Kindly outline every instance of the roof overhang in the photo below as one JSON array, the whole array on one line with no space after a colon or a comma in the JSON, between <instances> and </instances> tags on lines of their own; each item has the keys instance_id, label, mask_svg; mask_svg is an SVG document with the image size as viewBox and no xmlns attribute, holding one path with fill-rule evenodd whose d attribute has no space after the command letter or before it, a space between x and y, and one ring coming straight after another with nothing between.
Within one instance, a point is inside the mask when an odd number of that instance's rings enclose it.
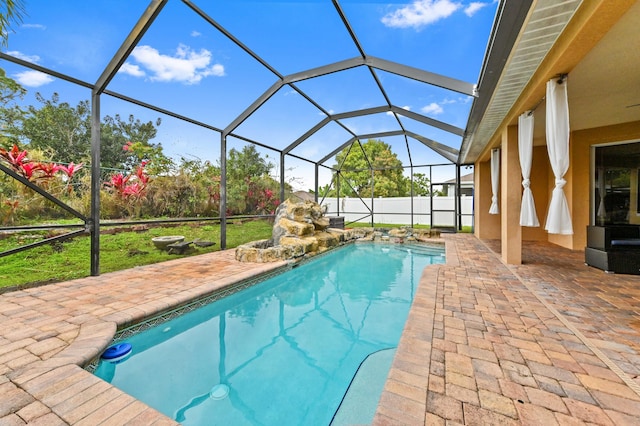
<instances>
[{"instance_id":1,"label":"roof overhang","mask_svg":"<svg viewBox=\"0 0 640 426\"><path fill-rule=\"evenodd\" d=\"M530 81L581 4L583 0L568 0L560 2L553 0L537 0L533 5L531 0L519 2L504 2L488 48L478 88L479 96L474 101L460 151L460 164L469 164L475 162L486 149L487 145L492 141Z\"/></svg>"}]
</instances>

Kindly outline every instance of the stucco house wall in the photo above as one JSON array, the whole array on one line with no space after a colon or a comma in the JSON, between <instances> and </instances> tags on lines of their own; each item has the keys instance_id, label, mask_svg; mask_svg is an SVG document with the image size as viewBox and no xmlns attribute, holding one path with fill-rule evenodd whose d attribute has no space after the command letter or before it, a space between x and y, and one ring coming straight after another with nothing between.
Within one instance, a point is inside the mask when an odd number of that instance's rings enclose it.
<instances>
[{"instance_id":1,"label":"stucco house wall","mask_svg":"<svg viewBox=\"0 0 640 426\"><path fill-rule=\"evenodd\" d=\"M568 84L571 88L571 71L578 70L583 80L592 73L594 60L602 56L602 46L597 44L626 17L639 15L640 5L632 1L609 2L601 0L586 3L565 30L515 103L509 115L474 163L476 196L475 211L475 234L481 239L502 239L503 258L509 262L504 247L513 250L522 245L517 241L538 240L547 241L574 250L583 250L586 244L586 229L592 215L592 150L594 145L636 141L640 142L640 106L633 109L622 109L628 122L620 123L620 115L606 114L602 104L609 100L606 92L599 91L596 85L589 85L589 96L569 90L569 118L571 126L572 110L579 119L578 130L571 130L569 146L570 166L564 177L567 183L564 188L573 222L573 235L548 234L544 229L548 205L556 182L549 162L544 133L544 111L535 111L537 128L534 132L534 149L531 176L531 186L540 223L540 228L522 227L518 230L509 229L509 224L513 223L514 211L519 215L520 206L512 183L520 167L519 160L513 156L513 145L517 146L517 117L544 97L544 88L547 81L560 73L568 73ZM495 148L499 148L508 155L509 163L501 165L501 173L507 173L508 188L501 187L501 200L508 200L508 205L500 205L500 215L488 214L492 194L491 185L490 151ZM623 58L630 70L623 70L620 81L616 81L616 90L637 91L634 74L636 70L631 59ZM629 19L625 19L627 36L636 39L622 41L630 46L640 41L640 30L630 29ZM632 178L632 205L636 205L637 172ZM640 216L632 215L630 222L640 223ZM611 93L611 98L615 99L616 93ZM594 98L604 102L594 102Z\"/></svg>"}]
</instances>

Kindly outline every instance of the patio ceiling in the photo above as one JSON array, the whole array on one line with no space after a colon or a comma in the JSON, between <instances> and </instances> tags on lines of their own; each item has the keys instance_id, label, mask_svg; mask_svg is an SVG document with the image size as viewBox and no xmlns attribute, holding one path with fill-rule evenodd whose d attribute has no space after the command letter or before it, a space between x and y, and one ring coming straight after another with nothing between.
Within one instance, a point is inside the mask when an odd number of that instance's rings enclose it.
<instances>
[{"instance_id":1,"label":"patio ceiling","mask_svg":"<svg viewBox=\"0 0 640 426\"><path fill-rule=\"evenodd\" d=\"M488 152L499 143L499 130L506 125L516 125L518 115L527 110L535 109L534 145L545 145L545 108L544 97L546 80L561 73L568 73L568 90L571 131L636 122L640 112L640 55L631 53L629 46L637 44L639 35L640 3L631 1L593 3L576 0L555 1L551 0L537 0L532 8L486 110L482 113L474 109L471 113L470 123L461 147L460 162L488 161ZM556 42L565 29L571 34L565 47L558 47ZM581 22L569 29L576 21Z\"/></svg>"},{"instance_id":2,"label":"patio ceiling","mask_svg":"<svg viewBox=\"0 0 640 426\"><path fill-rule=\"evenodd\" d=\"M144 10L104 11L106 20L125 13L131 29L124 42L111 58L103 58L104 65L99 76L84 75L80 68L46 67L8 52L0 54L0 58L72 83L219 133L223 139L249 143L319 165L324 165L341 149L356 141L377 138L391 142L405 167L416 166L416 150L431 150L448 163L468 162L507 112L515 92L524 85L581 1L565 1L557 8L551 0L536 1L533 12L528 12L534 0L501 0L497 6L493 28L485 28L468 36L485 38L485 57L449 58L451 62L461 61L453 76L440 72L448 67L430 60L428 46L420 45L418 51L397 53L397 57L378 58L375 32L356 17L365 12L364 4L377 3L357 0L266 2L255 2L263 13L247 13L230 20L228 12L242 7L246 2L221 1L216 2L152 0ZM151 44L156 34L181 26L188 28L204 21L209 25L207 36L220 45L230 45L243 55L237 66L255 70L251 81L234 82L231 77L224 84L238 84L237 98L215 99L216 89L203 84L163 91L144 89L124 91L126 76L121 72L136 47ZM436 118L432 113L412 111L407 105L419 105L418 97L465 97L471 100L465 117ZM171 100L177 96L195 99L209 98L212 104L226 102L224 111L211 116L202 108L176 107ZM325 94L337 91L349 92L357 81L352 104L334 105ZM301 26L318 26L318 40L298 40L295 33ZM300 22L280 22L276 17L284 8L300 8ZM519 42L515 60L507 61L525 20L528 28ZM315 22L314 8L333 11L325 21ZM246 28L264 27L264 36L256 39ZM298 54L301 60L295 66L284 60L287 55ZM254 125L257 116L272 124L272 129ZM288 114L305 112L304 120ZM465 156L458 156L461 142Z\"/></svg>"}]
</instances>

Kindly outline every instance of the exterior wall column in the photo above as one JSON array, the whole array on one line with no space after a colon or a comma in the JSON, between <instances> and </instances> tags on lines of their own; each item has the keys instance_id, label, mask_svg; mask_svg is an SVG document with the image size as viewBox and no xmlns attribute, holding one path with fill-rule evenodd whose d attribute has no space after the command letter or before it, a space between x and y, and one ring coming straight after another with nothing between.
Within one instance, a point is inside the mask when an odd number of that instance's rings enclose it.
<instances>
[{"instance_id":1,"label":"exterior wall column","mask_svg":"<svg viewBox=\"0 0 640 426\"><path fill-rule=\"evenodd\" d=\"M508 126L502 133L501 149L500 194L501 228L501 257L508 264L522 264L522 232L520 224L520 212L522 193L522 179L518 149L518 126Z\"/></svg>"},{"instance_id":2,"label":"exterior wall column","mask_svg":"<svg viewBox=\"0 0 640 426\"><path fill-rule=\"evenodd\" d=\"M491 172L490 161L484 161L474 163L474 233L478 239L500 239L500 215L495 215L489 214L492 194L491 191Z\"/></svg>"}]
</instances>

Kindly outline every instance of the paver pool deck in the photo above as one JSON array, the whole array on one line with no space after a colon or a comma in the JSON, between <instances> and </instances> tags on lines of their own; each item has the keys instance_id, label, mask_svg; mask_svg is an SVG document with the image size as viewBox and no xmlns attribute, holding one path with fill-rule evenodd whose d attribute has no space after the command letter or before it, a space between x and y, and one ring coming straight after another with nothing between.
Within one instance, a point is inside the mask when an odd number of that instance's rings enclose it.
<instances>
[{"instance_id":1,"label":"paver pool deck","mask_svg":"<svg viewBox=\"0 0 640 426\"><path fill-rule=\"evenodd\" d=\"M447 265L432 265L425 269L373 422L380 425L582 425L640 425L640 276L610 274L584 265L584 253L540 242L524 242L523 265L514 266L501 263L498 241L482 241L468 234L443 235L447 250ZM177 424L173 421L82 369L110 344L116 330L215 292L216 290L285 265L237 263L231 249L103 275L0 294L0 425L41 424L46 425Z\"/></svg>"}]
</instances>

